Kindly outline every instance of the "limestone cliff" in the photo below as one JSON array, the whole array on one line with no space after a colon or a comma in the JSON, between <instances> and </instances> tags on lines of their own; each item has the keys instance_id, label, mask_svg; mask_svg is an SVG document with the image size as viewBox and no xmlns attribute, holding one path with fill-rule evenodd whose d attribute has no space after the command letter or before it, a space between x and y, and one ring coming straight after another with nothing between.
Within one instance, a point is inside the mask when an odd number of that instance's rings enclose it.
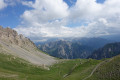
<instances>
[{"instance_id":1,"label":"limestone cliff","mask_svg":"<svg viewBox=\"0 0 120 80\"><path fill-rule=\"evenodd\" d=\"M21 34L19 35L16 31L9 28L4 28L0 26L0 53L4 53L11 54L18 57L22 58L34 64L41 65L50 65L55 62L56 62L55 58L54 58L39 51L33 42L29 39L25 37Z\"/></svg>"}]
</instances>

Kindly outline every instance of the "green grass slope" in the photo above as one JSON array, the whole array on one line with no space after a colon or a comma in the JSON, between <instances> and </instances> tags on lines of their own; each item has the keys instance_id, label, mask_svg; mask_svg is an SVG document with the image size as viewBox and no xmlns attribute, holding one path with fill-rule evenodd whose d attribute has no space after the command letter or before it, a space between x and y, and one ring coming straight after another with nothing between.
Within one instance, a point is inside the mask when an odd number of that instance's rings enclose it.
<instances>
[{"instance_id":1,"label":"green grass slope","mask_svg":"<svg viewBox=\"0 0 120 80\"><path fill-rule=\"evenodd\" d=\"M93 75L89 78L86 80L120 80L120 55L116 56L112 58L105 60L105 62L100 65L96 70Z\"/></svg>"},{"instance_id":2,"label":"green grass slope","mask_svg":"<svg viewBox=\"0 0 120 80\"><path fill-rule=\"evenodd\" d=\"M0 53L0 80L120 80L120 55L109 59L101 60L85 59L81 59L65 60L61 60L61 62L57 64L55 64L51 66L49 66L49 70L43 69L44 65L42 66L33 65L26 61L19 58L15 57L11 55L8 55Z\"/></svg>"},{"instance_id":3,"label":"green grass slope","mask_svg":"<svg viewBox=\"0 0 120 80\"><path fill-rule=\"evenodd\" d=\"M62 60L60 63L56 64L53 65L48 68L51 70L46 70L41 67L34 65L30 64L30 63L19 58L13 56L0 53L0 80L81 80L89 75L96 65L100 63L102 61L89 59L88 60L86 59L82 59L66 60ZM44 68L44 65L43 66Z\"/></svg>"}]
</instances>

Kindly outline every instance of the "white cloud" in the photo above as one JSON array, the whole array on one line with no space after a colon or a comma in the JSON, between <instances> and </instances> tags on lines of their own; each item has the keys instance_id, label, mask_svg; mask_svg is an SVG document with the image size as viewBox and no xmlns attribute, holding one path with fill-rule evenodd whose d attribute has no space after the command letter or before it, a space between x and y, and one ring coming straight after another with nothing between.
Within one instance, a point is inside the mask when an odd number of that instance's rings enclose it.
<instances>
[{"instance_id":1,"label":"white cloud","mask_svg":"<svg viewBox=\"0 0 120 80\"><path fill-rule=\"evenodd\" d=\"M33 7L33 1L22 1L22 4L30 7Z\"/></svg>"},{"instance_id":2,"label":"white cloud","mask_svg":"<svg viewBox=\"0 0 120 80\"><path fill-rule=\"evenodd\" d=\"M8 5L3 1L5 0L0 0L0 10L6 7Z\"/></svg>"},{"instance_id":3,"label":"white cloud","mask_svg":"<svg viewBox=\"0 0 120 80\"><path fill-rule=\"evenodd\" d=\"M0 10L1 10L8 6L16 6L17 4L18 3L22 3L24 1L22 0L0 0Z\"/></svg>"},{"instance_id":4,"label":"white cloud","mask_svg":"<svg viewBox=\"0 0 120 80\"><path fill-rule=\"evenodd\" d=\"M86 0L88 1L84 0L77 0L76 5L71 8L70 11L69 19L72 20L77 21L78 20L87 19L91 19L99 15L101 9L102 9L101 5L102 6L101 4L97 4L95 0Z\"/></svg>"},{"instance_id":5,"label":"white cloud","mask_svg":"<svg viewBox=\"0 0 120 80\"><path fill-rule=\"evenodd\" d=\"M68 10L67 12L68 7L66 3L61 0L36 0L34 4L31 2L25 2L22 4L27 5L28 5L34 8L33 10L26 10L22 16L21 16L26 24L26 21L28 23L35 22L42 23L46 23L46 22L58 19L62 19L68 15Z\"/></svg>"},{"instance_id":6,"label":"white cloud","mask_svg":"<svg viewBox=\"0 0 120 80\"><path fill-rule=\"evenodd\" d=\"M108 25L108 23L106 19L104 18L100 18L99 21L101 24Z\"/></svg>"},{"instance_id":7,"label":"white cloud","mask_svg":"<svg viewBox=\"0 0 120 80\"><path fill-rule=\"evenodd\" d=\"M39 39L39 37L90 37L101 36L105 35L118 34L120 31L120 4L119 6L120 0L106 0L103 4L99 4L94 0L77 0L76 4L70 8L68 6L63 0L36 0L35 3L31 2L23 2L23 5L26 5L33 8L32 10L26 10L23 15L21 15L22 20L21 25L20 25L16 28L15 29L20 33L24 34L24 35L33 39ZM86 26L82 25L73 27L65 26L69 23L75 23L79 24L83 22L88 24Z\"/></svg>"}]
</instances>

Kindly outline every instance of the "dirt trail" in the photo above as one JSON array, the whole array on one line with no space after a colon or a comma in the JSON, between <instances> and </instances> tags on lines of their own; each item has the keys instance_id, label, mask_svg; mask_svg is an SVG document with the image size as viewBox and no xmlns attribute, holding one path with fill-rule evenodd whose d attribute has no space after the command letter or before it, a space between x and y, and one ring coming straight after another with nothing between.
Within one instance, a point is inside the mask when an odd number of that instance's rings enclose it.
<instances>
[{"instance_id":1,"label":"dirt trail","mask_svg":"<svg viewBox=\"0 0 120 80\"><path fill-rule=\"evenodd\" d=\"M62 77L65 78L69 76L70 74L71 76L71 74L78 65L79 64L75 64L69 72Z\"/></svg>"}]
</instances>

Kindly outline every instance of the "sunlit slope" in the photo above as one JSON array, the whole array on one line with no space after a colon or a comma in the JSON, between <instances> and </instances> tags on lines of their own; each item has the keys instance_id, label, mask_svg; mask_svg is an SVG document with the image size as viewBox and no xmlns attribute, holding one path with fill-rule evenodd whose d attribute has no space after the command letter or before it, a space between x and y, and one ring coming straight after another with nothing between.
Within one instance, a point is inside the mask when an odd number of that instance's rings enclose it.
<instances>
[{"instance_id":1,"label":"sunlit slope","mask_svg":"<svg viewBox=\"0 0 120 80\"><path fill-rule=\"evenodd\" d=\"M7 54L0 53L0 80L119 80L120 74L120 56L117 56L113 58L102 60L85 59L81 59L65 60L60 60L62 61L58 63L48 67L44 65L40 66L38 66L31 64L31 63L24 60L10 55L5 55Z\"/></svg>"},{"instance_id":2,"label":"sunlit slope","mask_svg":"<svg viewBox=\"0 0 120 80\"><path fill-rule=\"evenodd\" d=\"M120 55L114 57L113 58L107 59L104 63L99 66L93 75L89 78L86 80L120 80Z\"/></svg>"}]
</instances>

